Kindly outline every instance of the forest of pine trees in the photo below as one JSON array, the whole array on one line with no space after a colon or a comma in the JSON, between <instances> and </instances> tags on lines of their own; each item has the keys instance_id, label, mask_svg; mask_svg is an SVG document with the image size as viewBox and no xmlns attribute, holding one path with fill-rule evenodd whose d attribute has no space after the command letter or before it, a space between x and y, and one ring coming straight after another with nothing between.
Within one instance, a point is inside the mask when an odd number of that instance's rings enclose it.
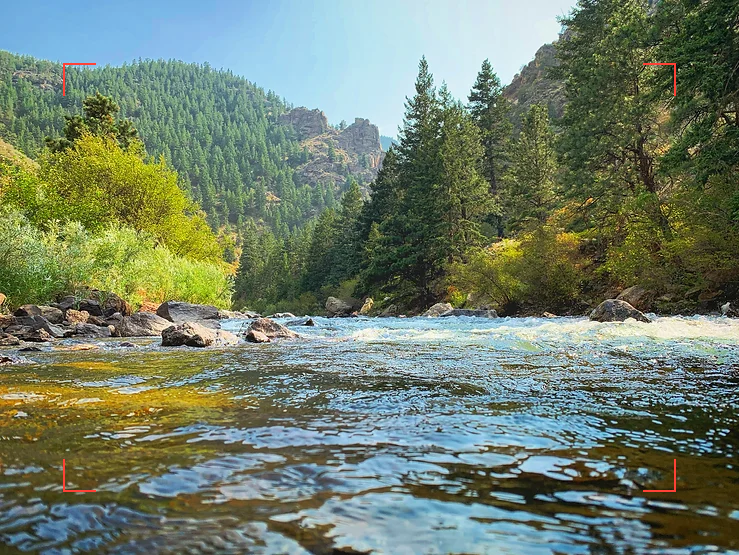
<instances>
[{"instance_id":1,"label":"forest of pine trees","mask_svg":"<svg viewBox=\"0 0 739 555\"><path fill-rule=\"evenodd\" d=\"M392 304L412 314L440 300L467 307L492 306L505 314L537 313L545 310L578 314L624 287L638 284L650 290L657 309L669 312L709 310L739 294L739 30L739 4L730 0L663 0L653 7L643 0L580 0L572 13L562 19L563 33L556 50L558 63L548 79L563 83L567 104L562 117L553 121L548 107L533 105L512 124L511 107L490 61L485 60L465 102L453 98L445 84L436 84L425 57L420 61L414 95L406 100L404 122L367 196L351 177L341 197L330 184L295 186L289 161L306 156L289 130L277 124L276 117L289 108L284 101L227 72L175 62L141 61L122 68L71 71L69 94L62 103L44 86L54 73L52 65L0 52L0 134L31 156L41 154L45 136L57 136L70 112L104 80L125 117L132 117L149 154L161 155L180 172L180 186L200 205L214 231L227 227L236 239L223 252L240 266L234 281L234 307L267 311L320 312L327 296L374 297L378 311ZM678 63L678 94L673 96L672 71L643 64L664 59ZM17 68L34 66L33 78L17 78ZM126 141L125 127L117 141Z\"/></svg>"}]
</instances>

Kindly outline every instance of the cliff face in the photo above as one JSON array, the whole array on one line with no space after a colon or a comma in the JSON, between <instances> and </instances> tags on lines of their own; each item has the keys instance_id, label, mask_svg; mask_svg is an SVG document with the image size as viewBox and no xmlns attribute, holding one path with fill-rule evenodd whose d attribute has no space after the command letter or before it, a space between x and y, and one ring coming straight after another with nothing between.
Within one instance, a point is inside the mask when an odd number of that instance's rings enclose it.
<instances>
[{"instance_id":1,"label":"cliff face","mask_svg":"<svg viewBox=\"0 0 739 555\"><path fill-rule=\"evenodd\" d=\"M515 76L510 84L504 88L503 94L512 104L511 117L515 127L519 127L522 116L527 112L531 105L540 104L548 107L550 118L558 118L562 116L566 102L564 92L564 83L549 76L549 70L557 66L556 49L555 43L550 43L542 46L536 53L534 59L528 64Z\"/></svg>"},{"instance_id":2,"label":"cliff face","mask_svg":"<svg viewBox=\"0 0 739 555\"><path fill-rule=\"evenodd\" d=\"M343 129L336 129L328 125L324 112L300 107L280 116L280 123L292 126L301 142L301 146L308 151L308 160L295 168L298 180L301 184L334 183L339 187L345 183L349 175L353 176L364 186L368 185L376 176L384 156L380 141L379 128L366 119L356 118L354 123Z\"/></svg>"}]
</instances>

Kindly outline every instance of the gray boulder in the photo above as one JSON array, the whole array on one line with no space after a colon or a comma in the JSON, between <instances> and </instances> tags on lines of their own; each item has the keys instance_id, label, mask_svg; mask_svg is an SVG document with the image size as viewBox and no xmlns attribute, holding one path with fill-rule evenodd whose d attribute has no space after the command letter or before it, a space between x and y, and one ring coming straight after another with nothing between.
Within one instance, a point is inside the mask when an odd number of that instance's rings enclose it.
<instances>
[{"instance_id":1,"label":"gray boulder","mask_svg":"<svg viewBox=\"0 0 739 555\"><path fill-rule=\"evenodd\" d=\"M379 315L379 317L397 317L399 313L399 311L397 305L393 304L392 304L385 308Z\"/></svg>"},{"instance_id":2,"label":"gray boulder","mask_svg":"<svg viewBox=\"0 0 739 555\"><path fill-rule=\"evenodd\" d=\"M282 325L275 322L267 318L260 318L253 321L246 330L245 335L248 335L250 331L260 332L270 339L279 339L296 338L300 336L295 332Z\"/></svg>"},{"instance_id":3,"label":"gray boulder","mask_svg":"<svg viewBox=\"0 0 739 555\"><path fill-rule=\"evenodd\" d=\"M604 301L590 313L590 320L601 322L612 322L617 321L622 322L629 318L642 322L649 323L650 321L644 314L625 301L614 299L609 299Z\"/></svg>"},{"instance_id":4,"label":"gray boulder","mask_svg":"<svg viewBox=\"0 0 739 555\"><path fill-rule=\"evenodd\" d=\"M89 323L76 323L71 326L72 335L77 337L92 338L104 338L111 337L115 329L113 326L100 326Z\"/></svg>"},{"instance_id":5,"label":"gray boulder","mask_svg":"<svg viewBox=\"0 0 739 555\"><path fill-rule=\"evenodd\" d=\"M64 315L63 311L56 307L43 305L32 305L28 304L20 307L13 313L17 317L23 317L40 316L44 318L51 324L61 324L64 320Z\"/></svg>"},{"instance_id":6,"label":"gray boulder","mask_svg":"<svg viewBox=\"0 0 739 555\"><path fill-rule=\"evenodd\" d=\"M498 316L496 311L491 309L490 310L476 309L452 309L440 315L440 317L454 317L465 316L469 317L492 318L497 318Z\"/></svg>"},{"instance_id":7,"label":"gray boulder","mask_svg":"<svg viewBox=\"0 0 739 555\"><path fill-rule=\"evenodd\" d=\"M13 317L11 325L5 327L5 332L14 336L23 341L28 341L41 342L50 341L56 338L64 337L66 335L65 331L61 328L52 324L42 316L37 315L20 317L17 316Z\"/></svg>"},{"instance_id":8,"label":"gray boulder","mask_svg":"<svg viewBox=\"0 0 739 555\"><path fill-rule=\"evenodd\" d=\"M436 303L421 315L427 317L438 317L447 312L453 310L453 306L449 303Z\"/></svg>"},{"instance_id":9,"label":"gray boulder","mask_svg":"<svg viewBox=\"0 0 739 555\"><path fill-rule=\"evenodd\" d=\"M132 315L123 317L116 329L118 337L137 337L160 336L163 330L171 326L171 322L155 314L146 312L140 312Z\"/></svg>"},{"instance_id":10,"label":"gray boulder","mask_svg":"<svg viewBox=\"0 0 739 555\"><path fill-rule=\"evenodd\" d=\"M354 310L353 305L347 302L332 296L329 296L326 302L325 307L329 317L346 317L351 315Z\"/></svg>"},{"instance_id":11,"label":"gray boulder","mask_svg":"<svg viewBox=\"0 0 739 555\"><path fill-rule=\"evenodd\" d=\"M633 286L623 290L615 299L626 302L639 311L645 311L650 309L655 297L654 293L638 285Z\"/></svg>"},{"instance_id":12,"label":"gray boulder","mask_svg":"<svg viewBox=\"0 0 739 555\"><path fill-rule=\"evenodd\" d=\"M164 319L177 324L188 322L195 323L214 329L219 329L220 325L218 321L220 317L220 313L219 309L211 305L204 305L175 301L168 301L161 304L157 309L156 314Z\"/></svg>"},{"instance_id":13,"label":"gray boulder","mask_svg":"<svg viewBox=\"0 0 739 555\"><path fill-rule=\"evenodd\" d=\"M165 328L162 332L162 346L184 346L200 348L212 346L227 346L237 344L239 341L238 337L224 330L208 328L198 323L192 322L186 322Z\"/></svg>"}]
</instances>

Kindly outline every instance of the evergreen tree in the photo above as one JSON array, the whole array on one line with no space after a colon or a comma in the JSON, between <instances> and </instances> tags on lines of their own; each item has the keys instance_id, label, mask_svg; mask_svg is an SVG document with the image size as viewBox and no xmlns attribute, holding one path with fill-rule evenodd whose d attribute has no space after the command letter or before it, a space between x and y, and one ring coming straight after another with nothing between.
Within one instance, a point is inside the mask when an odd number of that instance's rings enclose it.
<instances>
[{"instance_id":1,"label":"evergreen tree","mask_svg":"<svg viewBox=\"0 0 739 555\"><path fill-rule=\"evenodd\" d=\"M529 225L539 226L544 224L554 208L557 199L555 185L557 167L554 143L554 134L550 126L547 108L539 105L533 105L523 119L520 134L513 148L512 165L506 179L505 194L509 220L516 230Z\"/></svg>"}]
</instances>

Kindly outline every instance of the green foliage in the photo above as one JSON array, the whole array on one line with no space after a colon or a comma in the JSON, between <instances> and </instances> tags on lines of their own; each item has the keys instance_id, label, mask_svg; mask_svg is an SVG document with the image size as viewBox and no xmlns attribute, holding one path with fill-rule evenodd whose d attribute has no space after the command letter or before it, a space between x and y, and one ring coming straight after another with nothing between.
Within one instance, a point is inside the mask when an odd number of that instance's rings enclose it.
<instances>
[{"instance_id":1,"label":"green foliage","mask_svg":"<svg viewBox=\"0 0 739 555\"><path fill-rule=\"evenodd\" d=\"M214 304L224 308L230 306L231 286L222 267L211 263L194 261L175 255L163 246L157 246L152 236L125 227L113 225L92 233L78 223L72 222L59 226L53 225L46 231L39 231L23 214L5 210L0 216L0 290L6 293L10 306L17 306L27 303L45 303L62 295L72 293L87 287L114 291L137 307L142 301L161 302L167 299L175 298L191 302Z\"/></svg>"},{"instance_id":2,"label":"green foliage","mask_svg":"<svg viewBox=\"0 0 739 555\"><path fill-rule=\"evenodd\" d=\"M534 104L522 121L521 132L513 147L513 161L505 182L504 196L506 200L508 218L513 229L519 229L543 225L552 213L557 204L556 175L557 171L556 156L554 146L554 135L551 129L546 108Z\"/></svg>"}]
</instances>

